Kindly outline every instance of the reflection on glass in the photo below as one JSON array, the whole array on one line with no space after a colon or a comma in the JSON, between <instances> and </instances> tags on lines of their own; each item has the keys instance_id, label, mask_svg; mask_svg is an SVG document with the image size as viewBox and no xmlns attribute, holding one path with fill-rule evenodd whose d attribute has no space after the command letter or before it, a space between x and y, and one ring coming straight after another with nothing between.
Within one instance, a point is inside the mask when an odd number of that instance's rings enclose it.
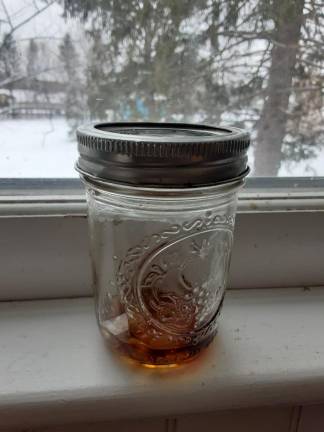
<instances>
[{"instance_id":1,"label":"reflection on glass","mask_svg":"<svg viewBox=\"0 0 324 432\"><path fill-rule=\"evenodd\" d=\"M74 132L76 125L87 120L127 121L134 120L185 121L239 126L251 131L254 141L250 157L254 176L324 175L323 89L324 85L324 2L308 0L189 0L185 2L160 0L93 1L73 0L1 0L0 5L0 75L1 177L74 177L73 165L76 155Z\"/></svg>"}]
</instances>

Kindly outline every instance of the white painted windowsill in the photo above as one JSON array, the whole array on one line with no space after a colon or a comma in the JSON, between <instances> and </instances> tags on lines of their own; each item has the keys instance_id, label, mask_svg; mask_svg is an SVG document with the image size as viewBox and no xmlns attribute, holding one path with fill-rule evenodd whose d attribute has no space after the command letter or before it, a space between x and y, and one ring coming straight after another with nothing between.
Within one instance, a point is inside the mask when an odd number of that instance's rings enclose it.
<instances>
[{"instance_id":1,"label":"white painted windowsill","mask_svg":"<svg viewBox=\"0 0 324 432\"><path fill-rule=\"evenodd\" d=\"M22 425L26 427L73 422L96 421L109 419L176 415L239 407L286 404L292 405L324 402L324 288L300 289L283 289L233 290L228 292L218 333L215 341L201 359L178 369L159 370L136 368L120 362L106 347L96 325L92 298L0 303L0 418L2 427Z\"/></svg>"}]
</instances>

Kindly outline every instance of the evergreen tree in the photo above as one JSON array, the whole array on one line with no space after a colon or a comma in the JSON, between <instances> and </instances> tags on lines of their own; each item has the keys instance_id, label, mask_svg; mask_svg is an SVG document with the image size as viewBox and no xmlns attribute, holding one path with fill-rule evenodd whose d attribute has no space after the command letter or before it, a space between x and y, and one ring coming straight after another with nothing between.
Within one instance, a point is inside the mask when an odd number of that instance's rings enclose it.
<instances>
[{"instance_id":1,"label":"evergreen tree","mask_svg":"<svg viewBox=\"0 0 324 432\"><path fill-rule=\"evenodd\" d=\"M28 85L29 90L33 91L33 97L34 103L37 99L37 97L40 92L40 87L37 83L38 75L41 71L40 67L39 48L37 43L34 39L30 39L26 55L27 56L26 73L26 81Z\"/></svg>"},{"instance_id":2,"label":"evergreen tree","mask_svg":"<svg viewBox=\"0 0 324 432\"><path fill-rule=\"evenodd\" d=\"M64 37L59 49L60 53L60 58L63 68L64 81L66 85L65 96L65 115L71 126L71 133L73 133L75 128L81 119L83 119L85 115L84 92L80 75L78 54L77 53L70 35L67 33Z\"/></svg>"},{"instance_id":3,"label":"evergreen tree","mask_svg":"<svg viewBox=\"0 0 324 432\"><path fill-rule=\"evenodd\" d=\"M284 158L306 158L313 155L315 148L324 143L323 130L323 108L324 26L323 1L301 0L147 0L107 1L64 0L65 15L77 16L85 22L91 44L90 61L88 70L89 106L94 118L105 118L108 110L114 113L114 119L150 119L203 121L209 123L230 122L250 129L254 132L255 162L255 175L277 175Z\"/></svg>"},{"instance_id":4,"label":"evergreen tree","mask_svg":"<svg viewBox=\"0 0 324 432\"><path fill-rule=\"evenodd\" d=\"M0 45L0 81L11 84L9 83L19 77L21 68L20 61L20 57L14 37L10 34L5 34Z\"/></svg>"},{"instance_id":5,"label":"evergreen tree","mask_svg":"<svg viewBox=\"0 0 324 432\"><path fill-rule=\"evenodd\" d=\"M39 48L37 43L34 39L30 39L27 51L27 58L26 73L28 78L35 78L40 71L39 68Z\"/></svg>"},{"instance_id":6,"label":"evergreen tree","mask_svg":"<svg viewBox=\"0 0 324 432\"><path fill-rule=\"evenodd\" d=\"M187 32L181 32L180 27L184 19L190 17L199 2L192 0L186 0L184 7L173 1L166 2L146 0L140 3L134 0L119 2L109 1L103 2L84 3L76 1L66 2L66 11L74 16L81 14L88 24L88 33L92 42L88 78L88 86L90 93L88 100L92 116L96 118L104 118L107 111L113 111L115 119L171 119L178 116L183 116L187 110L191 115L195 89L190 87L190 81L199 60L197 50L199 46L192 41L192 36ZM181 88L187 90L180 93Z\"/></svg>"}]
</instances>

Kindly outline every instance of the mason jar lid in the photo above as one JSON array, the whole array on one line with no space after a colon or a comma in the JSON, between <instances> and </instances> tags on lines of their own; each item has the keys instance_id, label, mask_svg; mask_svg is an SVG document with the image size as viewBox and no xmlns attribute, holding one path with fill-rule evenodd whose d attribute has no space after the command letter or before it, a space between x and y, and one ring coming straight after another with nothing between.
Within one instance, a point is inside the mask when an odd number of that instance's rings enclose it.
<instances>
[{"instance_id":1,"label":"mason jar lid","mask_svg":"<svg viewBox=\"0 0 324 432\"><path fill-rule=\"evenodd\" d=\"M249 170L247 164L247 152L250 142L250 137L248 133L240 129L231 127L214 127L205 125L174 123L135 123L100 123L78 127L77 133L78 147L80 155L76 167L79 172L86 176L103 181L116 182L133 185L161 187L191 187L217 184L231 181L245 176Z\"/></svg>"}]
</instances>

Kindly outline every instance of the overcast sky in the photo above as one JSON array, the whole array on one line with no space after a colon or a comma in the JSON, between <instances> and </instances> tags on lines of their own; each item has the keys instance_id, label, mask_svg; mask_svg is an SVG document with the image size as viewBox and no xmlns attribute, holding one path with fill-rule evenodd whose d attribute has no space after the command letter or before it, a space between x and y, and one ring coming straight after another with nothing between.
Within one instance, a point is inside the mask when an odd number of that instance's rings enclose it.
<instances>
[{"instance_id":1,"label":"overcast sky","mask_svg":"<svg viewBox=\"0 0 324 432\"><path fill-rule=\"evenodd\" d=\"M70 19L67 22L62 16L64 8L55 2L44 11L30 21L15 32L15 38L18 40L37 36L38 37L62 37L66 31L75 32L78 26L78 22ZM8 11L14 26L22 22L36 12L37 8L41 9L47 4L41 0L0 0L0 15L4 20L6 15L2 5L4 4Z\"/></svg>"}]
</instances>

